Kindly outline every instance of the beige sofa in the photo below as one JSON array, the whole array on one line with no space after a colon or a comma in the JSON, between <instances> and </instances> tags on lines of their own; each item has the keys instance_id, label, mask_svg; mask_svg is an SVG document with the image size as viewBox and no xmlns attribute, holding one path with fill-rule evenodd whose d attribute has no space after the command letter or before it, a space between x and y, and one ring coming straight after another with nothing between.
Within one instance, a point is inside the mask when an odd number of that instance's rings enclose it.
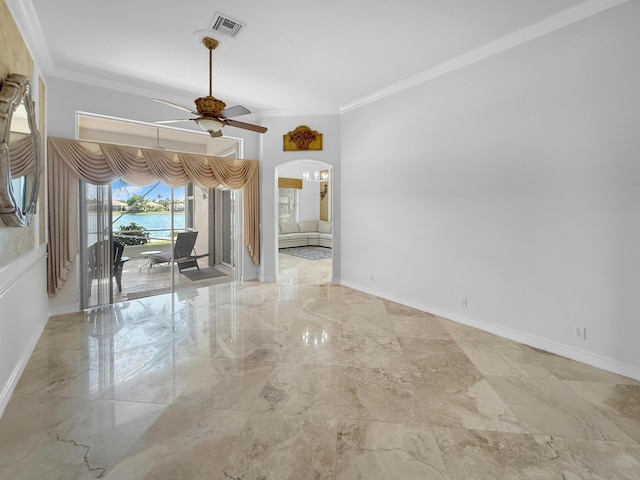
<instances>
[{"instance_id":1,"label":"beige sofa","mask_svg":"<svg viewBox=\"0 0 640 480\"><path fill-rule=\"evenodd\" d=\"M279 223L278 229L278 247L283 248L314 245L332 248L332 221L315 220L310 221L289 222Z\"/></svg>"}]
</instances>

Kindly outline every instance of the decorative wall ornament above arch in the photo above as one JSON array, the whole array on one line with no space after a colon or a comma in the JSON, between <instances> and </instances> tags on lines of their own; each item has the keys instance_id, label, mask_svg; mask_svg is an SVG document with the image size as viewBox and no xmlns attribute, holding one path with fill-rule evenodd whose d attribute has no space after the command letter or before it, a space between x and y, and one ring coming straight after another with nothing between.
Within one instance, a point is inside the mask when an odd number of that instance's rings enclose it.
<instances>
[{"instance_id":1,"label":"decorative wall ornament above arch","mask_svg":"<svg viewBox=\"0 0 640 480\"><path fill-rule=\"evenodd\" d=\"M287 133L283 136L283 147L284 151L316 150L322 150L322 134L305 125L300 125L294 130Z\"/></svg>"}]
</instances>

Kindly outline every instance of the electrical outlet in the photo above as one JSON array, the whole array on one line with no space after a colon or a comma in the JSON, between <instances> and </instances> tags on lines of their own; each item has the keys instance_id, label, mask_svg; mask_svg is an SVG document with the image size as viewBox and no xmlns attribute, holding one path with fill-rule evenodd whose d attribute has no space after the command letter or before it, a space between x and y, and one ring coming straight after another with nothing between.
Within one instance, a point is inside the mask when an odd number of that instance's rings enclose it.
<instances>
[{"instance_id":1,"label":"electrical outlet","mask_svg":"<svg viewBox=\"0 0 640 480\"><path fill-rule=\"evenodd\" d=\"M466 307L468 306L467 297L460 297L459 302L460 306L467 308Z\"/></svg>"},{"instance_id":2,"label":"electrical outlet","mask_svg":"<svg viewBox=\"0 0 640 480\"><path fill-rule=\"evenodd\" d=\"M372 283L374 282L374 274L370 274L369 278Z\"/></svg>"},{"instance_id":3,"label":"electrical outlet","mask_svg":"<svg viewBox=\"0 0 640 480\"><path fill-rule=\"evenodd\" d=\"M575 326L573 328L573 336L578 339L585 340L586 331L585 327Z\"/></svg>"}]
</instances>

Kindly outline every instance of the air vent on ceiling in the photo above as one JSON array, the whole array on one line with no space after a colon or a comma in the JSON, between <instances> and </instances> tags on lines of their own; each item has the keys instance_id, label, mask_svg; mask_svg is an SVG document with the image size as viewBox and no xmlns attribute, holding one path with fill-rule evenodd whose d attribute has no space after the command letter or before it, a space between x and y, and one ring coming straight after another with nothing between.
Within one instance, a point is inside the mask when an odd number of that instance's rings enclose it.
<instances>
[{"instance_id":1,"label":"air vent on ceiling","mask_svg":"<svg viewBox=\"0 0 640 480\"><path fill-rule=\"evenodd\" d=\"M232 19L225 15L218 13L216 13L211 24L211 28L212 30L235 38L246 25L238 21Z\"/></svg>"}]
</instances>

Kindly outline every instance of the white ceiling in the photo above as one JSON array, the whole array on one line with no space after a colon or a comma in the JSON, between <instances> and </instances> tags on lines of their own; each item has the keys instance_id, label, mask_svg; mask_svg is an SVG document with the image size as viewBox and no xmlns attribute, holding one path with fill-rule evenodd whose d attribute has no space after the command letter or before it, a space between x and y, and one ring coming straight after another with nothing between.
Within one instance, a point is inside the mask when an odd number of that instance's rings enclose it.
<instances>
[{"instance_id":1,"label":"white ceiling","mask_svg":"<svg viewBox=\"0 0 640 480\"><path fill-rule=\"evenodd\" d=\"M22 9L30 19L29 26L33 38L41 38L35 53L44 65L48 75L77 80L183 103L208 93L208 50L193 37L195 33L209 28L216 11L247 24L239 36L214 51L213 94L230 105L239 103L256 112L299 111L308 113L337 112L344 106L434 67L483 45L542 21L552 15L580 4L584 0L327 0L316 2L296 0L107 0L6 0L11 9ZM175 112L168 107L168 118L175 118Z\"/></svg>"}]
</instances>

